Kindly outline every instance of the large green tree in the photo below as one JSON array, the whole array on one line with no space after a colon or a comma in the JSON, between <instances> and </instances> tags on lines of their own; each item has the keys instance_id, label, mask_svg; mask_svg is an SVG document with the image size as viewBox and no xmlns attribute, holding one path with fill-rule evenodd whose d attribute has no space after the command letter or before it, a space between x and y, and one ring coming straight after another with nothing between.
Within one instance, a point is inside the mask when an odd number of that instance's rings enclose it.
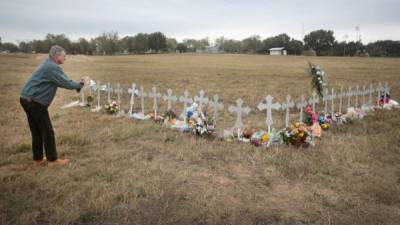
<instances>
[{"instance_id":1,"label":"large green tree","mask_svg":"<svg viewBox=\"0 0 400 225\"><path fill-rule=\"evenodd\" d=\"M320 30L313 31L308 34L304 37L304 42L307 49L312 49L316 51L317 55L332 55L333 47L333 46L335 42L334 32L330 30L324 30L320 29Z\"/></svg>"},{"instance_id":2,"label":"large green tree","mask_svg":"<svg viewBox=\"0 0 400 225\"><path fill-rule=\"evenodd\" d=\"M135 53L144 53L149 50L149 35L145 33L137 33L133 38L133 40L131 44L132 51Z\"/></svg>"},{"instance_id":3,"label":"large green tree","mask_svg":"<svg viewBox=\"0 0 400 225\"><path fill-rule=\"evenodd\" d=\"M166 51L167 47L167 39L165 35L163 33L159 32L155 32L150 34L149 35L148 40L149 46L151 49L157 52L162 51Z\"/></svg>"},{"instance_id":4,"label":"large green tree","mask_svg":"<svg viewBox=\"0 0 400 225\"><path fill-rule=\"evenodd\" d=\"M95 37L96 47L96 52L98 52L100 54L104 54L111 55L119 51L118 44L119 37L117 32L107 32L109 33L104 33L99 36L96 39Z\"/></svg>"}]
</instances>

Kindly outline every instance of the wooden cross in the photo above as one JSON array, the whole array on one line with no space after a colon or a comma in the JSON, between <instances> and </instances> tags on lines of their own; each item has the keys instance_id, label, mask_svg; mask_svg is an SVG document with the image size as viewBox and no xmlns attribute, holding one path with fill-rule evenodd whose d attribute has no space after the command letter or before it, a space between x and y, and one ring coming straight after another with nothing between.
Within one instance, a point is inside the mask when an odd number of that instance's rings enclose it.
<instances>
[{"instance_id":1,"label":"wooden cross","mask_svg":"<svg viewBox=\"0 0 400 225\"><path fill-rule=\"evenodd\" d=\"M199 107L201 111L202 109L203 104L207 104L209 100L208 97L204 97L205 93L204 90L200 90L199 95L200 96L195 96L194 99L194 101L199 102Z\"/></svg>"},{"instance_id":2,"label":"wooden cross","mask_svg":"<svg viewBox=\"0 0 400 225\"><path fill-rule=\"evenodd\" d=\"M86 101L84 93L87 88L88 90L88 85L87 87L86 85L82 87L80 91L81 99L80 107L81 106L86 106Z\"/></svg>"},{"instance_id":3,"label":"wooden cross","mask_svg":"<svg viewBox=\"0 0 400 225\"><path fill-rule=\"evenodd\" d=\"M295 104L294 103L291 99L291 97L292 96L288 95L286 97L286 102L282 104L282 110L286 110L285 120L285 124L287 128L289 126L290 118L290 108L293 108Z\"/></svg>"},{"instance_id":4,"label":"wooden cross","mask_svg":"<svg viewBox=\"0 0 400 225\"><path fill-rule=\"evenodd\" d=\"M389 94L390 89L387 82L385 82L385 85L383 89L384 93L384 102L385 104L387 100L387 96L385 95Z\"/></svg>"},{"instance_id":5,"label":"wooden cross","mask_svg":"<svg viewBox=\"0 0 400 225\"><path fill-rule=\"evenodd\" d=\"M369 99L368 102L371 106L372 102L372 94L374 91L373 84L370 84L370 87L368 91L369 95Z\"/></svg>"},{"instance_id":6,"label":"wooden cross","mask_svg":"<svg viewBox=\"0 0 400 225\"><path fill-rule=\"evenodd\" d=\"M123 89L121 88L120 83L117 83L117 87L114 90L114 91L117 95L117 103L119 108L118 113L118 115L121 115L122 113L121 102L121 98L123 93Z\"/></svg>"},{"instance_id":7,"label":"wooden cross","mask_svg":"<svg viewBox=\"0 0 400 225\"><path fill-rule=\"evenodd\" d=\"M133 114L134 110L134 99L136 94L137 96L138 90L136 88L136 84L134 83L133 82L131 88L128 88L128 93L131 95L130 100L130 107L129 114Z\"/></svg>"},{"instance_id":8,"label":"wooden cross","mask_svg":"<svg viewBox=\"0 0 400 225\"><path fill-rule=\"evenodd\" d=\"M262 103L262 102L257 105L259 106L257 106L260 111L266 110L266 122L269 135L271 132L271 128L273 123L272 114L272 109L279 110L281 107L282 106L278 103L272 103L274 97L267 95L265 99L266 103L267 104Z\"/></svg>"},{"instance_id":9,"label":"wooden cross","mask_svg":"<svg viewBox=\"0 0 400 225\"><path fill-rule=\"evenodd\" d=\"M100 81L98 80L96 85L94 85L94 88L97 92L97 105L95 109L96 112L100 111L101 108L100 103L100 97L101 93L100 92L101 88Z\"/></svg>"},{"instance_id":10,"label":"wooden cross","mask_svg":"<svg viewBox=\"0 0 400 225\"><path fill-rule=\"evenodd\" d=\"M177 101L177 97L176 96L172 96L172 90L170 89L167 90L167 95L164 95L163 98L164 101L167 101L167 110L170 110L172 107L172 103L170 102L175 102Z\"/></svg>"},{"instance_id":11,"label":"wooden cross","mask_svg":"<svg viewBox=\"0 0 400 225\"><path fill-rule=\"evenodd\" d=\"M146 96L147 98L147 94L148 93L144 92L144 89L142 85L140 88L139 96L141 97L141 111L143 114L143 116L145 112L144 109L144 100Z\"/></svg>"},{"instance_id":12,"label":"wooden cross","mask_svg":"<svg viewBox=\"0 0 400 225\"><path fill-rule=\"evenodd\" d=\"M334 101L336 97L336 94L333 87L331 90L330 101L331 99L331 116L334 116L335 111L334 110Z\"/></svg>"},{"instance_id":13,"label":"wooden cross","mask_svg":"<svg viewBox=\"0 0 400 225\"><path fill-rule=\"evenodd\" d=\"M111 86L109 82L107 85L106 92L107 90L108 104L112 103L111 102L111 93L113 92L113 88Z\"/></svg>"},{"instance_id":14,"label":"wooden cross","mask_svg":"<svg viewBox=\"0 0 400 225\"><path fill-rule=\"evenodd\" d=\"M301 95L300 100L301 101L297 103L296 106L299 110L300 108L300 122L303 122L303 110L307 105L307 101L305 99L304 95Z\"/></svg>"},{"instance_id":15,"label":"wooden cross","mask_svg":"<svg viewBox=\"0 0 400 225\"><path fill-rule=\"evenodd\" d=\"M355 99L355 108L359 107L358 106L358 98L360 93L359 90L359 86L357 83L356 88L356 89L354 93L354 94L356 98Z\"/></svg>"},{"instance_id":16,"label":"wooden cross","mask_svg":"<svg viewBox=\"0 0 400 225\"><path fill-rule=\"evenodd\" d=\"M363 85L362 96L362 105L365 105L366 103L366 98L365 97L367 93L367 90L365 85Z\"/></svg>"},{"instance_id":17,"label":"wooden cross","mask_svg":"<svg viewBox=\"0 0 400 225\"><path fill-rule=\"evenodd\" d=\"M181 117L183 117L186 122L186 117L187 117L186 113L187 109L188 106L193 103L193 99L190 96L188 91L186 89L184 92L184 95L179 97L179 101L183 103L184 104L183 113L182 111Z\"/></svg>"},{"instance_id":18,"label":"wooden cross","mask_svg":"<svg viewBox=\"0 0 400 225\"><path fill-rule=\"evenodd\" d=\"M231 113L235 113L236 115L236 120L234 128L240 129L243 127L242 116L244 114L248 114L251 110L248 106L244 107L242 107L243 103L243 100L240 98L239 97L236 101L236 106L230 105L228 109ZM240 131L238 134L239 135Z\"/></svg>"},{"instance_id":19,"label":"wooden cross","mask_svg":"<svg viewBox=\"0 0 400 225\"><path fill-rule=\"evenodd\" d=\"M346 94L348 98L348 108L352 107L351 106L351 96L352 98L354 91L353 93L352 88L353 87L349 86L348 91Z\"/></svg>"},{"instance_id":20,"label":"wooden cross","mask_svg":"<svg viewBox=\"0 0 400 225\"><path fill-rule=\"evenodd\" d=\"M316 109L316 105L319 101L319 97L317 95L315 91L313 91L312 96L313 97L310 97L308 102L312 105L312 109L315 113Z\"/></svg>"},{"instance_id":21,"label":"wooden cross","mask_svg":"<svg viewBox=\"0 0 400 225\"><path fill-rule=\"evenodd\" d=\"M379 82L375 89L376 93L377 91L378 96L376 97L378 97L377 101L378 103L378 107L379 105L381 95L380 91L381 92L382 85L381 82Z\"/></svg>"},{"instance_id":22,"label":"wooden cross","mask_svg":"<svg viewBox=\"0 0 400 225\"><path fill-rule=\"evenodd\" d=\"M340 115L342 113L343 97L344 97L346 93L345 94L344 89L342 85L341 85L340 89L340 93L338 94L339 100L339 111Z\"/></svg>"},{"instance_id":23,"label":"wooden cross","mask_svg":"<svg viewBox=\"0 0 400 225\"><path fill-rule=\"evenodd\" d=\"M326 87L325 92L325 93L323 97L324 107L324 113L327 113L327 109L328 101L330 100L329 91Z\"/></svg>"},{"instance_id":24,"label":"wooden cross","mask_svg":"<svg viewBox=\"0 0 400 225\"><path fill-rule=\"evenodd\" d=\"M218 99L219 101L219 97L218 95L214 95L213 97L213 101L210 101L209 103L213 109L213 116L214 124L216 124L218 113L218 111L223 109L224 107L223 103L219 102Z\"/></svg>"},{"instance_id":25,"label":"wooden cross","mask_svg":"<svg viewBox=\"0 0 400 225\"><path fill-rule=\"evenodd\" d=\"M148 96L151 98L153 98L153 106L154 114L154 118L157 118L157 109L158 105L157 102L157 98L160 98L161 96L161 94L157 92L157 90L155 86L153 86L152 91L153 92L150 92Z\"/></svg>"}]
</instances>

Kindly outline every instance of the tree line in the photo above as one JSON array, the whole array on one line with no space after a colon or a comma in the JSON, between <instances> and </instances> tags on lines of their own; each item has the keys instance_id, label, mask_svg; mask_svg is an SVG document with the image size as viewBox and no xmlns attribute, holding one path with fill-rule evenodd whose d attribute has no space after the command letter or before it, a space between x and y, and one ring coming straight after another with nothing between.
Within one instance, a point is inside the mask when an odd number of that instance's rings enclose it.
<instances>
[{"instance_id":1,"label":"tree line","mask_svg":"<svg viewBox=\"0 0 400 225\"><path fill-rule=\"evenodd\" d=\"M185 39L179 44L175 38L168 38L162 32L146 33L139 33L133 36L129 36L119 37L118 32L105 32L94 38L88 39L80 38L76 41L72 41L64 34L47 34L43 40L33 40L28 42L22 41L18 45L8 42L2 44L0 36L0 51L32 53L47 53L52 45L57 44L63 46L69 54L102 55L129 54L159 53L172 52L205 52L212 46L216 52L237 53L264 54L268 53L270 48L277 47L284 47L288 54L293 55L343 56L363 56L386 57L400 57L400 41L386 40L382 40L364 45L360 40L347 42L335 40L334 31L319 29L311 32L305 36L303 41L297 40L284 33L279 35L263 39L258 35L251 36L242 40L229 39L224 37L215 39L215 45L211 46L209 38L197 39Z\"/></svg>"}]
</instances>

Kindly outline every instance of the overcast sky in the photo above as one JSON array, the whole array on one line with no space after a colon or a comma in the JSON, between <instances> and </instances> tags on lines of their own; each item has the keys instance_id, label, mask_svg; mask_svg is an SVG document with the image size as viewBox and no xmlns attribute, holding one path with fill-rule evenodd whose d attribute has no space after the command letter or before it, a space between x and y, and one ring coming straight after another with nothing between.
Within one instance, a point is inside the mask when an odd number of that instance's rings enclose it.
<instances>
[{"instance_id":1,"label":"overcast sky","mask_svg":"<svg viewBox=\"0 0 400 225\"><path fill-rule=\"evenodd\" d=\"M28 41L34 39L43 39L47 33L59 34L63 33L73 40L83 37L88 38L96 37L103 32L117 31L121 37L128 35L134 35L139 32L149 33L159 31L163 32L167 37L173 37L180 41L186 38L199 38L209 37L211 41L218 37L222 36L239 40L254 35L259 35L264 39L284 32L297 39L302 39L303 35L318 29L332 29L337 40L342 41L347 34L347 41L356 40L356 26L359 26L359 34L364 43L385 39L400 40L400 0L290 0L162 0L143 0L139 1L115 0L0 0L0 36L3 42L10 42Z\"/></svg>"}]
</instances>

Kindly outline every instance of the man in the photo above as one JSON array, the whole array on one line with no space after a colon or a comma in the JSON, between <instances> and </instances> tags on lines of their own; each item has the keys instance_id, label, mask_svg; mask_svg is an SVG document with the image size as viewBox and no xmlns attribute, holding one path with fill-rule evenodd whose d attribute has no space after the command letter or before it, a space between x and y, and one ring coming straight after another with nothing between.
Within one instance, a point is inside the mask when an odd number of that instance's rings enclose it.
<instances>
[{"instance_id":1,"label":"man","mask_svg":"<svg viewBox=\"0 0 400 225\"><path fill-rule=\"evenodd\" d=\"M79 83L73 81L68 78L59 65L63 64L66 59L66 51L61 47L57 45L51 47L48 58L35 70L30 78L23 88L20 94L20 103L26 113L32 137L32 143L33 159L36 164L43 164L43 146L44 146L46 157L50 165L64 165L68 163L69 159L58 159L56 148L55 138L53 129L48 112L48 108L52 101L56 93L58 87L80 91L83 85L87 82L88 78L86 77L82 78L81 82Z\"/></svg>"}]
</instances>

